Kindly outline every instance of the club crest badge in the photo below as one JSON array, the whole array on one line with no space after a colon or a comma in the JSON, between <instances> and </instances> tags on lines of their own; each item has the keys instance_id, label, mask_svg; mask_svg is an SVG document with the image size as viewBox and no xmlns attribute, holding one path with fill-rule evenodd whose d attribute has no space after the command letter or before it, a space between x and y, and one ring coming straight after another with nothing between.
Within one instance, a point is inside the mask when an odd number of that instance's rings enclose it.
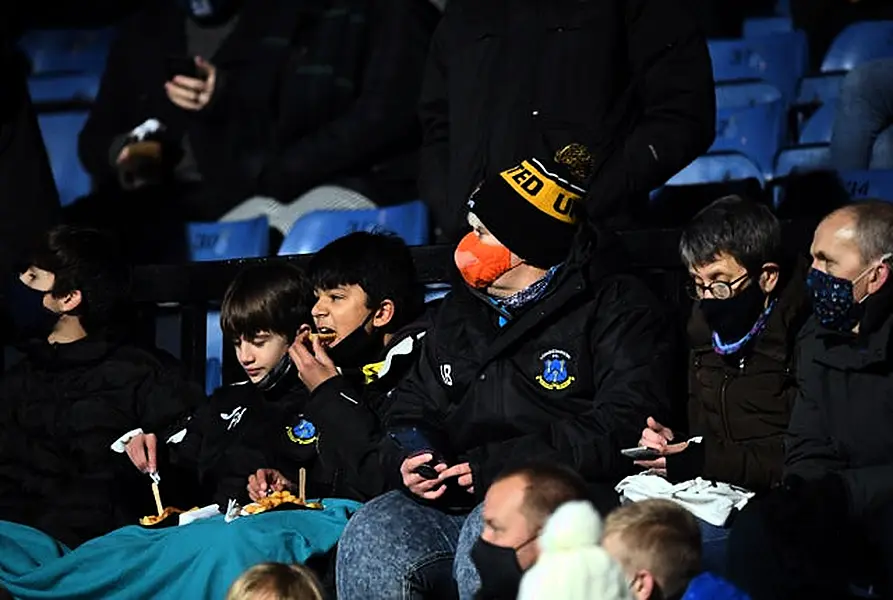
<instances>
[{"instance_id":1,"label":"club crest badge","mask_svg":"<svg viewBox=\"0 0 893 600\"><path fill-rule=\"evenodd\" d=\"M292 442L304 445L315 443L318 439L318 433L314 424L307 420L302 418L296 425L287 427L286 432L288 437Z\"/></svg>"},{"instance_id":2,"label":"club crest badge","mask_svg":"<svg viewBox=\"0 0 893 600\"><path fill-rule=\"evenodd\" d=\"M543 365L543 369L542 374L536 377L536 381L544 388L548 390L563 390L570 386L576 379L569 372L569 365L571 358L569 354L563 350L553 349L542 354L539 358Z\"/></svg>"}]
</instances>

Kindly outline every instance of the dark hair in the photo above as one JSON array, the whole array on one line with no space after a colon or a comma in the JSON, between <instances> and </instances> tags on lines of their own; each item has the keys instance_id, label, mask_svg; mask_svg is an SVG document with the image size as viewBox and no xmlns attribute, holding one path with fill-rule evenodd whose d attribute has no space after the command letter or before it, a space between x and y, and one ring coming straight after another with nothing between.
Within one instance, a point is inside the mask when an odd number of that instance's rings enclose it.
<instances>
[{"instance_id":1,"label":"dark hair","mask_svg":"<svg viewBox=\"0 0 893 600\"><path fill-rule=\"evenodd\" d=\"M863 261L867 263L881 258L885 254L893 252L893 207L890 203L878 200L865 200L850 205L840 210L848 212L855 218L856 242L862 256Z\"/></svg>"},{"instance_id":2,"label":"dark hair","mask_svg":"<svg viewBox=\"0 0 893 600\"><path fill-rule=\"evenodd\" d=\"M221 308L220 323L224 335L230 339L252 338L262 331L274 333L291 340L296 336L298 328L305 323L310 323L310 307L312 303L312 290L303 271L297 267L281 261L271 261L247 268L238 274L226 291Z\"/></svg>"},{"instance_id":3,"label":"dark hair","mask_svg":"<svg viewBox=\"0 0 893 600\"><path fill-rule=\"evenodd\" d=\"M355 232L331 242L316 254L311 260L309 269L314 290L332 290L341 286L358 285L367 295L366 307L374 310L385 300L390 299L395 305L394 317L383 330L393 332L414 320L421 312L423 305L422 289L417 280L414 262L407 246L400 238L389 234L362 232Z\"/></svg>"},{"instance_id":4,"label":"dark hair","mask_svg":"<svg viewBox=\"0 0 893 600\"><path fill-rule=\"evenodd\" d=\"M531 462L517 467L506 469L496 478L497 482L516 476L524 478L526 484L524 501L522 511L532 527L541 527L552 513L560 506L570 501L590 499L589 491L585 482L577 472L563 464L547 462Z\"/></svg>"},{"instance_id":5,"label":"dark hair","mask_svg":"<svg viewBox=\"0 0 893 600\"><path fill-rule=\"evenodd\" d=\"M722 253L728 254L741 264L750 274L759 271L764 264L771 262L780 263L782 259L781 224L767 206L736 196L728 196L715 201L700 211L683 231L679 244L679 249L682 259L688 268L703 266L713 261Z\"/></svg>"},{"instance_id":6,"label":"dark hair","mask_svg":"<svg viewBox=\"0 0 893 600\"><path fill-rule=\"evenodd\" d=\"M94 335L114 326L122 324L123 312L128 305L130 289L130 268L123 258L115 238L108 233L92 228L67 225L60 225L49 230L38 242L27 256L25 268L32 266L54 274L54 283L50 293L58 299L77 290L81 292L81 302L70 314L78 317L81 325L87 333Z\"/></svg>"}]
</instances>

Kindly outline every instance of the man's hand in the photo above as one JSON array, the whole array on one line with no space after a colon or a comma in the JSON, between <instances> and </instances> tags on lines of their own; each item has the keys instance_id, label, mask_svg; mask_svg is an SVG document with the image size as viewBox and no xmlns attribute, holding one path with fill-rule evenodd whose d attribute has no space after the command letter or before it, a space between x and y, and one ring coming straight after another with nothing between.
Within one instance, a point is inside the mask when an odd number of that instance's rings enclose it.
<instances>
[{"instance_id":1,"label":"man's hand","mask_svg":"<svg viewBox=\"0 0 893 600\"><path fill-rule=\"evenodd\" d=\"M320 385L339 374L334 363L317 337L310 338L310 329L302 327L295 342L289 349L290 358L297 368L299 377L311 393ZM312 353L307 347L308 339L312 340Z\"/></svg>"},{"instance_id":2,"label":"man's hand","mask_svg":"<svg viewBox=\"0 0 893 600\"><path fill-rule=\"evenodd\" d=\"M662 456L656 459L648 461L635 461L635 465L642 467L663 477L667 477L667 473L666 456L676 454L685 450L688 446L688 442L667 445L660 449Z\"/></svg>"},{"instance_id":3,"label":"man's hand","mask_svg":"<svg viewBox=\"0 0 893 600\"><path fill-rule=\"evenodd\" d=\"M138 470L143 473L155 473L157 470L157 436L154 434L147 434L143 433L136 436L129 441L126 446L126 452L131 461Z\"/></svg>"},{"instance_id":4,"label":"man's hand","mask_svg":"<svg viewBox=\"0 0 893 600\"><path fill-rule=\"evenodd\" d=\"M278 470L272 469L259 469L256 473L250 476L247 487L251 500L255 502L262 498L267 496L269 491L277 492L294 488L294 484L282 475Z\"/></svg>"},{"instance_id":5,"label":"man's hand","mask_svg":"<svg viewBox=\"0 0 893 600\"><path fill-rule=\"evenodd\" d=\"M473 476L471 468L469 463L463 463L452 466L440 473L440 481L444 481L452 477L458 477L457 482L460 486L466 488L467 493L474 494Z\"/></svg>"},{"instance_id":6,"label":"man's hand","mask_svg":"<svg viewBox=\"0 0 893 600\"><path fill-rule=\"evenodd\" d=\"M217 71L215 66L200 57L195 57L195 63L200 72L206 73L205 79L199 79L177 74L172 81L165 82L165 90L168 97L174 104L186 110L193 111L200 111L208 105L215 91Z\"/></svg>"},{"instance_id":7,"label":"man's hand","mask_svg":"<svg viewBox=\"0 0 893 600\"><path fill-rule=\"evenodd\" d=\"M648 417L646 424L646 428L642 431L642 436L639 442L639 446L651 448L660 451L674 439L674 434L672 430L660 424L653 417Z\"/></svg>"},{"instance_id":8,"label":"man's hand","mask_svg":"<svg viewBox=\"0 0 893 600\"><path fill-rule=\"evenodd\" d=\"M400 470L404 485L415 495L426 500L435 500L444 494L446 487L440 478L428 480L413 471L419 467L427 463L433 459L433 455L429 454L423 454L418 456L405 459L402 464ZM440 463L433 468L440 474L447 470L446 464Z\"/></svg>"}]
</instances>

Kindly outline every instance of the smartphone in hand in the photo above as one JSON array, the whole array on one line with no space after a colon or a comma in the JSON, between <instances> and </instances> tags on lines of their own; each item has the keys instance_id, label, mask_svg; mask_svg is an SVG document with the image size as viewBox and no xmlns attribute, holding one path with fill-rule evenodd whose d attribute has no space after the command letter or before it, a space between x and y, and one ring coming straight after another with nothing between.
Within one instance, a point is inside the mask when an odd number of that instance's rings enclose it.
<instances>
[{"instance_id":1,"label":"smartphone in hand","mask_svg":"<svg viewBox=\"0 0 893 600\"><path fill-rule=\"evenodd\" d=\"M626 457L636 461L645 460L653 460L660 457L661 453L659 451L651 448L639 446L637 447L629 448L621 450L621 453Z\"/></svg>"},{"instance_id":2,"label":"smartphone in hand","mask_svg":"<svg viewBox=\"0 0 893 600\"><path fill-rule=\"evenodd\" d=\"M168 56L165 60L167 76L167 80L172 81L178 75L184 76L197 79L205 79L205 75L197 68L194 57L182 56Z\"/></svg>"},{"instance_id":3,"label":"smartphone in hand","mask_svg":"<svg viewBox=\"0 0 893 600\"><path fill-rule=\"evenodd\" d=\"M442 463L446 464L446 460L435 448L422 431L414 427L410 427L389 432L389 435L396 445L404 451L406 459L423 454L429 454L433 456L432 460L415 469L415 473L430 480L439 478L439 474L434 467L438 464Z\"/></svg>"}]
</instances>

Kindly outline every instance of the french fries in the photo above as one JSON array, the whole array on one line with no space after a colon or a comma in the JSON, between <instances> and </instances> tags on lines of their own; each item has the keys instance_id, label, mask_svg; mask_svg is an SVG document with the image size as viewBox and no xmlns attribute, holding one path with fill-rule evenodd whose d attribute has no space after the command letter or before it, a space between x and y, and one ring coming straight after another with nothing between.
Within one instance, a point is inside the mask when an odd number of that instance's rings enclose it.
<instances>
[{"instance_id":1,"label":"french fries","mask_svg":"<svg viewBox=\"0 0 893 600\"><path fill-rule=\"evenodd\" d=\"M319 509L323 507L318 503L305 502L298 498L288 491L278 491L253 503L243 507L243 512L248 515L259 514L277 507L285 503L289 503L312 509Z\"/></svg>"}]
</instances>

